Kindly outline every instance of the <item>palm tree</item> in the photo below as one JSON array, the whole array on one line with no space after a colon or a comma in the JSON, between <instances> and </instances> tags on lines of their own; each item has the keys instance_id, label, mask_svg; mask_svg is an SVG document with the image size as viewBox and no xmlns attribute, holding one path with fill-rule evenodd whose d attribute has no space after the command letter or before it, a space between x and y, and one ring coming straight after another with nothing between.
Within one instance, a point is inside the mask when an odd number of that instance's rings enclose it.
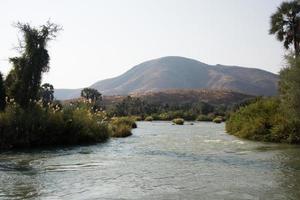
<instances>
[{"instance_id":1,"label":"palm tree","mask_svg":"<svg viewBox=\"0 0 300 200\"><path fill-rule=\"evenodd\" d=\"M288 2L284 2L278 7L276 12L271 16L271 26L270 31L269 29L270 34L275 34L278 40L282 42L283 42L285 49L289 49L292 44L294 46L295 56L299 56L300 52L300 5L297 0L295 0Z\"/></svg>"}]
</instances>

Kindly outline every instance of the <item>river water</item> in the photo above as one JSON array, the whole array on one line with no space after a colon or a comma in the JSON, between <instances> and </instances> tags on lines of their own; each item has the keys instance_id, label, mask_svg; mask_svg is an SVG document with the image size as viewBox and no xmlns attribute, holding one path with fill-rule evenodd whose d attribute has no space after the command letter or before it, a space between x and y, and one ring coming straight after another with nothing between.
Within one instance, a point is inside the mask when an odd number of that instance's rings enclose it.
<instances>
[{"instance_id":1,"label":"river water","mask_svg":"<svg viewBox=\"0 0 300 200\"><path fill-rule=\"evenodd\" d=\"M224 130L224 124L217 124L201 122L179 126L173 125L169 122L139 122L131 137L118 139L112 139L105 143L96 145L67 148L61 148L27 151L13 151L0 153L0 199L111 199L205 199L209 200L216 199L243 199L247 200L258 199L300 199L300 148L296 146L262 143L243 140L226 134Z\"/></svg>"}]
</instances>

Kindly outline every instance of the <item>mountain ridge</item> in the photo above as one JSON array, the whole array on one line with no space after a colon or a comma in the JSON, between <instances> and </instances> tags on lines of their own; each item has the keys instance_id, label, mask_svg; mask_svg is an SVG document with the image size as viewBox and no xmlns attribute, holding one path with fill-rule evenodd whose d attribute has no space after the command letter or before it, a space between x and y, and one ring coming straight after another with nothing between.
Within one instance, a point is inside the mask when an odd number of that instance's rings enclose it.
<instances>
[{"instance_id":1,"label":"mountain ridge","mask_svg":"<svg viewBox=\"0 0 300 200\"><path fill-rule=\"evenodd\" d=\"M98 90L105 95L127 95L131 93L158 91L170 89L200 89L223 90L230 90L251 95L255 95L272 96L277 94L278 75L256 68L249 68L237 66L219 65L209 65L201 62L194 59L177 56L168 56L151 60L138 64L119 76L99 81L90 86ZM80 89L74 90L56 90L55 95L57 99L74 98L80 96Z\"/></svg>"}]
</instances>

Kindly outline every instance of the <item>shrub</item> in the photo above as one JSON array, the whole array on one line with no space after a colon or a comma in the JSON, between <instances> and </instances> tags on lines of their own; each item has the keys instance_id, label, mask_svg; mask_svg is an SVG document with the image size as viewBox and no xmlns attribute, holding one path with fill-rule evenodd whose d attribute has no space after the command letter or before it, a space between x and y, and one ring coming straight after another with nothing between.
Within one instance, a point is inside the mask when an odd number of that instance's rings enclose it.
<instances>
[{"instance_id":1,"label":"shrub","mask_svg":"<svg viewBox=\"0 0 300 200\"><path fill-rule=\"evenodd\" d=\"M133 116L133 120L136 121L142 121L142 117L140 116Z\"/></svg>"},{"instance_id":2,"label":"shrub","mask_svg":"<svg viewBox=\"0 0 300 200\"><path fill-rule=\"evenodd\" d=\"M207 115L200 115L197 117L197 121L212 121L213 119L213 118Z\"/></svg>"},{"instance_id":3,"label":"shrub","mask_svg":"<svg viewBox=\"0 0 300 200\"><path fill-rule=\"evenodd\" d=\"M115 117L111 119L111 123L114 125L124 124L127 125L132 128L137 128L137 125L134 118L132 117Z\"/></svg>"},{"instance_id":4,"label":"shrub","mask_svg":"<svg viewBox=\"0 0 300 200\"><path fill-rule=\"evenodd\" d=\"M188 121L192 121L196 120L197 116L197 115L191 112L184 112L182 118Z\"/></svg>"},{"instance_id":5,"label":"shrub","mask_svg":"<svg viewBox=\"0 0 300 200\"><path fill-rule=\"evenodd\" d=\"M117 125L112 125L112 128L111 137L128 137L128 136L132 135L131 129L132 129L131 127L125 124L119 124Z\"/></svg>"},{"instance_id":6,"label":"shrub","mask_svg":"<svg viewBox=\"0 0 300 200\"><path fill-rule=\"evenodd\" d=\"M162 113L160 114L159 114L158 118L160 119L158 120L167 121L171 119L169 114L167 113Z\"/></svg>"},{"instance_id":7,"label":"shrub","mask_svg":"<svg viewBox=\"0 0 300 200\"><path fill-rule=\"evenodd\" d=\"M153 117L151 116L149 116L145 118L145 121L153 121Z\"/></svg>"},{"instance_id":8,"label":"shrub","mask_svg":"<svg viewBox=\"0 0 300 200\"><path fill-rule=\"evenodd\" d=\"M92 114L86 110L75 109L57 110L54 108L43 108L38 105L36 105L27 109L24 109L17 105L11 105L7 106L5 112L0 112L0 148L22 148L61 145L68 145L103 142L109 137L109 132L108 123L96 114Z\"/></svg>"},{"instance_id":9,"label":"shrub","mask_svg":"<svg viewBox=\"0 0 300 200\"><path fill-rule=\"evenodd\" d=\"M227 132L236 136L248 139L264 141L275 142L300 143L300 137L296 134L297 126L297 122L287 120L287 118L282 112L280 108L280 100L273 98L259 100L254 103L244 107L241 107L237 112L231 113L229 118L226 123L226 128Z\"/></svg>"},{"instance_id":10,"label":"shrub","mask_svg":"<svg viewBox=\"0 0 300 200\"><path fill-rule=\"evenodd\" d=\"M113 118L111 121L111 127L112 131L111 133L111 137L126 137L132 135L131 131L133 127L134 128L137 128L137 126L133 118L131 117L121 117L117 118Z\"/></svg>"},{"instance_id":11,"label":"shrub","mask_svg":"<svg viewBox=\"0 0 300 200\"><path fill-rule=\"evenodd\" d=\"M221 116L218 116L212 120L214 121L212 122L217 123L222 123L223 119Z\"/></svg>"},{"instance_id":12,"label":"shrub","mask_svg":"<svg viewBox=\"0 0 300 200\"><path fill-rule=\"evenodd\" d=\"M176 118L172 120L172 122L178 125L183 125L184 123L184 119L180 118Z\"/></svg>"}]
</instances>

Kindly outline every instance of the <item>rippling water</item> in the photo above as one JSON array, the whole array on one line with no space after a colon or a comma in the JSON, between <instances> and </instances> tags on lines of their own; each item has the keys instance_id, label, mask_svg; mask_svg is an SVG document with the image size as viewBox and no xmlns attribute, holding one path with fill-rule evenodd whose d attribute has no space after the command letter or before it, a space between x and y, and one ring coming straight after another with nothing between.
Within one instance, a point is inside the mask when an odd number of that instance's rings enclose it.
<instances>
[{"instance_id":1,"label":"rippling water","mask_svg":"<svg viewBox=\"0 0 300 200\"><path fill-rule=\"evenodd\" d=\"M203 123L187 124L183 126L176 126L168 122L140 122L132 137L121 139L112 139L106 143L90 146L16 152L6 152L0 153L0 199L152 199L250 199L300 199L300 148L296 146L263 143L246 141L227 135L224 131L224 124Z\"/></svg>"}]
</instances>

